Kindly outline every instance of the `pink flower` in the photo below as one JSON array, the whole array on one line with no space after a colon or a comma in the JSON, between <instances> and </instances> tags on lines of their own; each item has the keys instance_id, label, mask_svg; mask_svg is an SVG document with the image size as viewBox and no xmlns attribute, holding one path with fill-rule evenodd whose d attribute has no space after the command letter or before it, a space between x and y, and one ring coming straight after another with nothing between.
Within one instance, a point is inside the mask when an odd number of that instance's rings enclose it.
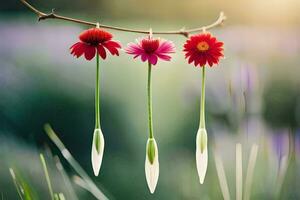
<instances>
[{"instance_id":1,"label":"pink flower","mask_svg":"<svg viewBox=\"0 0 300 200\"><path fill-rule=\"evenodd\" d=\"M134 58L141 56L141 60L144 62L148 60L148 62L154 65L156 65L158 58L163 59L161 60L170 61L172 57L167 54L174 53L175 53L175 48L174 44L170 41L164 40L159 38L155 39L154 38L146 37L147 38L140 39L135 43L129 43L127 48L125 49L126 53L134 55Z\"/></svg>"}]
</instances>

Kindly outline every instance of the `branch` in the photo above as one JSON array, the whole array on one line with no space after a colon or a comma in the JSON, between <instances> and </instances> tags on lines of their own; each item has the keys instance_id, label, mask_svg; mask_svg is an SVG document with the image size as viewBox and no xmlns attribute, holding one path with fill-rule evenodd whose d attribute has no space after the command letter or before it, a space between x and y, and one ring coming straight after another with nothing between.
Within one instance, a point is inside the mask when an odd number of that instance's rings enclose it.
<instances>
[{"instance_id":1,"label":"branch","mask_svg":"<svg viewBox=\"0 0 300 200\"><path fill-rule=\"evenodd\" d=\"M49 19L58 19L66 21L69 21L77 23L82 24L93 26L97 26L97 22L91 22L72 18L59 15L56 14L53 8L52 12L47 14L40 11L34 7L25 0L19 0L32 11L38 15L38 19L39 21ZM217 20L211 24L197 28L191 29L187 29L183 28L179 30L169 31L163 31L151 32L154 34L175 34L182 35L186 37L188 37L189 34L193 32L205 31L221 25L226 19L226 17L223 12L220 12L220 14ZM143 30L131 29L100 24L98 25L102 28L103 28L121 31L126 32L139 33L146 34L150 34L151 30Z\"/></svg>"}]
</instances>

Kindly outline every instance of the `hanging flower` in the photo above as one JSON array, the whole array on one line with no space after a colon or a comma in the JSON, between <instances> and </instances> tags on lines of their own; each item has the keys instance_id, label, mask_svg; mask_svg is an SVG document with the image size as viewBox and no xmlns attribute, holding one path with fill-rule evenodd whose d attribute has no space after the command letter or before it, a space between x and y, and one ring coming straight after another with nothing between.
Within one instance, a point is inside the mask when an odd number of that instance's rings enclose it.
<instances>
[{"instance_id":1,"label":"hanging flower","mask_svg":"<svg viewBox=\"0 0 300 200\"><path fill-rule=\"evenodd\" d=\"M143 62L148 61L148 80L147 85L148 109L148 113L149 135L146 148L145 171L146 179L150 192L154 193L158 181L159 175L159 170L158 151L157 144L155 140L153 131L152 108L152 91L151 86L152 81L151 76L152 66L157 64L158 58L167 61L171 60L170 54L175 52L175 47L173 43L169 41L158 38L152 38L152 31L150 30L149 36L141 39L138 39L136 43L129 43L127 48L125 49L126 53L133 55L135 59L140 56Z\"/></svg>"},{"instance_id":2,"label":"hanging flower","mask_svg":"<svg viewBox=\"0 0 300 200\"><path fill-rule=\"evenodd\" d=\"M113 55L119 55L119 51L118 49L122 46L117 42L112 40L112 34L103 30L99 28L98 22L96 28L91 28L82 32L79 36L80 41L76 43L70 47L71 54L77 57L84 55L87 60L92 60L96 56L96 71L95 76L96 74L95 89L95 127L93 137L91 154L91 158L92 166L95 176L98 176L101 167L104 149L105 141L101 130L100 121L100 78L99 55L102 59L106 58L106 49Z\"/></svg>"},{"instance_id":3,"label":"hanging flower","mask_svg":"<svg viewBox=\"0 0 300 200\"><path fill-rule=\"evenodd\" d=\"M223 42L218 41L218 40L209 33L199 33L201 34L194 35L189 38L184 45L185 57L188 61L189 64L194 62L194 65L202 67L207 64L211 67L215 64L219 64L219 59L224 56L223 53Z\"/></svg>"},{"instance_id":4,"label":"hanging flower","mask_svg":"<svg viewBox=\"0 0 300 200\"><path fill-rule=\"evenodd\" d=\"M78 58L84 54L85 58L88 60L90 60L94 58L96 53L100 55L102 59L106 59L106 52L105 48L113 55L119 55L119 51L117 50L122 47L121 46L118 42L112 40L112 34L103 30L99 28L91 28L87 30L86 30L81 33L79 37L80 41L76 43L70 47L71 53L72 54Z\"/></svg>"},{"instance_id":5,"label":"hanging flower","mask_svg":"<svg viewBox=\"0 0 300 200\"><path fill-rule=\"evenodd\" d=\"M199 178L201 184L203 184L206 175L208 163L208 149L207 144L208 142L205 121L205 65L208 64L211 68L214 64L218 64L221 57L223 57L223 42L219 41L209 33L199 33L201 34L194 35L189 38L184 45L185 57L188 61L189 64L193 62L196 67L198 66L202 67L202 85L201 94L200 117L199 128L197 132L196 139L196 165Z\"/></svg>"},{"instance_id":6,"label":"hanging flower","mask_svg":"<svg viewBox=\"0 0 300 200\"><path fill-rule=\"evenodd\" d=\"M170 41L164 40L159 38L155 39L154 38L146 37L147 38L140 39L135 43L130 43L128 44L128 48L125 49L126 53L134 55L134 58L141 56L141 60L144 62L147 61L153 65L156 65L158 58L166 61L170 61L171 57L167 54L174 53L175 53L175 48L174 44Z\"/></svg>"}]
</instances>

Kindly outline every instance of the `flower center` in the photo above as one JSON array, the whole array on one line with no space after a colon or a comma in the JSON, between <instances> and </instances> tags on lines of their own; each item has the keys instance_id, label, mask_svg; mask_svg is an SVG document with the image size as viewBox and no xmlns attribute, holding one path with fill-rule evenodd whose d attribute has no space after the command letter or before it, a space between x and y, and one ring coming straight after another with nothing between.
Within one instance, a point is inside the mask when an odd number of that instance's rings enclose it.
<instances>
[{"instance_id":1,"label":"flower center","mask_svg":"<svg viewBox=\"0 0 300 200\"><path fill-rule=\"evenodd\" d=\"M159 45L159 39L143 39L142 42L142 47L146 53L151 54L153 53L158 49Z\"/></svg>"},{"instance_id":2,"label":"flower center","mask_svg":"<svg viewBox=\"0 0 300 200\"><path fill-rule=\"evenodd\" d=\"M209 44L207 42L203 41L199 42L197 45L197 49L201 52L207 51L209 48Z\"/></svg>"}]
</instances>

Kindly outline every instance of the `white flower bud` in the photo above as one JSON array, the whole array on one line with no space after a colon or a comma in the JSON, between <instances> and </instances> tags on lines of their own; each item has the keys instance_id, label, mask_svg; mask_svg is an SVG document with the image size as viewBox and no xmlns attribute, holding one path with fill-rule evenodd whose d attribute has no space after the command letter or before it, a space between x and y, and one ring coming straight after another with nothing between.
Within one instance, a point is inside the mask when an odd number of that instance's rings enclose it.
<instances>
[{"instance_id":1,"label":"white flower bud","mask_svg":"<svg viewBox=\"0 0 300 200\"><path fill-rule=\"evenodd\" d=\"M91 157L92 165L95 176L98 176L100 169L102 161L104 149L104 144L105 144L103 135L101 129L95 129L94 131L92 147Z\"/></svg>"},{"instance_id":2,"label":"white flower bud","mask_svg":"<svg viewBox=\"0 0 300 200\"><path fill-rule=\"evenodd\" d=\"M198 174L200 181L201 184L203 184L205 177L207 169L208 161L207 141L207 134L206 129L202 128L200 128L197 133L196 140L196 162Z\"/></svg>"},{"instance_id":3,"label":"white flower bud","mask_svg":"<svg viewBox=\"0 0 300 200\"><path fill-rule=\"evenodd\" d=\"M148 187L151 193L154 193L158 180L159 174L159 170L158 151L157 144L154 138L150 138L152 139L148 139L146 149L145 171Z\"/></svg>"}]
</instances>

